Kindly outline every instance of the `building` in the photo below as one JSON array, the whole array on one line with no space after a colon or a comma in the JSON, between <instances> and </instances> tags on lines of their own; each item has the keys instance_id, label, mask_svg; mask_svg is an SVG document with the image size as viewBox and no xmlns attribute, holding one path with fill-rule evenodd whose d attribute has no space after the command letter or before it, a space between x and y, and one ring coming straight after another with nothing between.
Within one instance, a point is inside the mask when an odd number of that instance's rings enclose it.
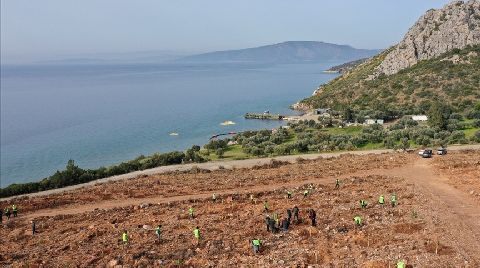
<instances>
[{"instance_id":1,"label":"building","mask_svg":"<svg viewBox=\"0 0 480 268\"><path fill-rule=\"evenodd\" d=\"M429 118L425 115L412 115L412 120L417 121L427 121L428 119Z\"/></svg>"},{"instance_id":2,"label":"building","mask_svg":"<svg viewBox=\"0 0 480 268\"><path fill-rule=\"evenodd\" d=\"M384 120L382 119L366 119L365 122L366 125L379 124L383 125L384 124Z\"/></svg>"}]
</instances>

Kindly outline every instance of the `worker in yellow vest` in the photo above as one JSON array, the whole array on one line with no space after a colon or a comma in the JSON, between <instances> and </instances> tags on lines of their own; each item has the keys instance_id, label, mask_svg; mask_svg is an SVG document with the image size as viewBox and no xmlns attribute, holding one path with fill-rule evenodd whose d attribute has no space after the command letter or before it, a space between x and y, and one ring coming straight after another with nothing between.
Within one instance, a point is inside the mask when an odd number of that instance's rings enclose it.
<instances>
[{"instance_id":1,"label":"worker in yellow vest","mask_svg":"<svg viewBox=\"0 0 480 268\"><path fill-rule=\"evenodd\" d=\"M200 242L201 236L200 231L198 226L196 226L196 227L193 231L193 233L197 243L197 246Z\"/></svg>"},{"instance_id":2,"label":"worker in yellow vest","mask_svg":"<svg viewBox=\"0 0 480 268\"><path fill-rule=\"evenodd\" d=\"M14 205L12 205L13 216L16 217L17 217L17 207L14 203Z\"/></svg>"},{"instance_id":3,"label":"worker in yellow vest","mask_svg":"<svg viewBox=\"0 0 480 268\"><path fill-rule=\"evenodd\" d=\"M362 218L359 216L355 216L354 219L355 225L359 227L362 226Z\"/></svg>"},{"instance_id":4,"label":"worker in yellow vest","mask_svg":"<svg viewBox=\"0 0 480 268\"><path fill-rule=\"evenodd\" d=\"M189 215L192 220L194 217L194 211L193 207L190 207L189 210Z\"/></svg>"},{"instance_id":5,"label":"worker in yellow vest","mask_svg":"<svg viewBox=\"0 0 480 268\"><path fill-rule=\"evenodd\" d=\"M385 202L385 200L384 195L380 195L379 199L378 200L379 204L383 206Z\"/></svg>"},{"instance_id":6,"label":"worker in yellow vest","mask_svg":"<svg viewBox=\"0 0 480 268\"><path fill-rule=\"evenodd\" d=\"M122 235L122 241L124 245L127 245L129 241L129 237L127 231L128 230L124 230L123 234Z\"/></svg>"}]
</instances>

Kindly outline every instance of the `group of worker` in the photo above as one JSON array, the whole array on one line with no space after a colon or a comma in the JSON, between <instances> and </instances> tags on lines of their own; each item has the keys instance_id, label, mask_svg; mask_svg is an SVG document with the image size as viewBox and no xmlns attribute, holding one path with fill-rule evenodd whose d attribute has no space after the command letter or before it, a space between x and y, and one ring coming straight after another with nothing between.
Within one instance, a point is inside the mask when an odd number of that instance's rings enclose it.
<instances>
[{"instance_id":1,"label":"group of worker","mask_svg":"<svg viewBox=\"0 0 480 268\"><path fill-rule=\"evenodd\" d=\"M296 205L291 209L286 209L286 216L281 219L277 213L273 212L271 215L267 214L265 218L266 230L273 233L277 233L280 231L287 231L292 223L298 224L300 221L299 215L300 209ZM261 252L262 241L257 238L252 238L251 243L254 254ZM198 246L202 238L200 229L197 225L193 230L193 236ZM308 209L307 212L312 226L316 226L316 211L313 209ZM158 225L154 230L158 242L161 242L162 225ZM126 229L122 234L122 240L124 245L128 245L129 241L129 236ZM354 217L354 224L359 227L363 225L363 219L358 215ZM194 208L190 206L188 209L188 215L190 219L195 219L195 212ZM397 198L395 194L393 194L390 199L392 207L397 206ZM267 199L263 203L263 208L265 213L270 213L269 205ZM366 200L360 200L360 207L363 209L367 208L368 204ZM381 206L385 204L385 199L384 195L380 195L378 202ZM406 263L402 260L397 263L397 268L404 268ZM303 190L303 197L306 198L310 195L310 190ZM340 189L340 180L336 178L335 185L335 189ZM291 199L293 194L289 189L287 192L287 199ZM214 192L212 196L212 201L213 203L217 202L217 196ZM251 201L256 203L256 201L251 194L250 197Z\"/></svg>"},{"instance_id":2,"label":"group of worker","mask_svg":"<svg viewBox=\"0 0 480 268\"><path fill-rule=\"evenodd\" d=\"M16 205L14 203L11 207L11 211L10 212L10 207L7 207L3 210L0 209L0 223L4 222L3 221L3 215L4 213L7 218L7 220L9 220L13 212L13 217L17 217L18 215L18 209Z\"/></svg>"},{"instance_id":3,"label":"group of worker","mask_svg":"<svg viewBox=\"0 0 480 268\"><path fill-rule=\"evenodd\" d=\"M361 217L357 215L357 216L354 217L354 222L357 227L359 227L363 225L363 221ZM390 200L391 206L394 207L397 205L397 197L395 193L391 196ZM359 201L360 205L360 208L365 209L366 207L367 209L368 203L367 201L362 199L362 200ZM385 199L384 195L380 195L378 200L378 204L382 206L385 204Z\"/></svg>"}]
</instances>

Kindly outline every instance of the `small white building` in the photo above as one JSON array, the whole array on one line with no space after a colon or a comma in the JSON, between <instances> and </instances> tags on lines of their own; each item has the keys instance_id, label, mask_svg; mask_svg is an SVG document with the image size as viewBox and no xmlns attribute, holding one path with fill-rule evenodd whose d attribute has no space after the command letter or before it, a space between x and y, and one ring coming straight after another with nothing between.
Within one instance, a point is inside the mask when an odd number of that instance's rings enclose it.
<instances>
[{"instance_id":1,"label":"small white building","mask_svg":"<svg viewBox=\"0 0 480 268\"><path fill-rule=\"evenodd\" d=\"M412 115L412 120L417 121L427 121L428 119L429 118L425 115Z\"/></svg>"},{"instance_id":2,"label":"small white building","mask_svg":"<svg viewBox=\"0 0 480 268\"><path fill-rule=\"evenodd\" d=\"M384 124L384 120L382 119L366 119L365 122L366 125L378 124L382 125Z\"/></svg>"}]
</instances>

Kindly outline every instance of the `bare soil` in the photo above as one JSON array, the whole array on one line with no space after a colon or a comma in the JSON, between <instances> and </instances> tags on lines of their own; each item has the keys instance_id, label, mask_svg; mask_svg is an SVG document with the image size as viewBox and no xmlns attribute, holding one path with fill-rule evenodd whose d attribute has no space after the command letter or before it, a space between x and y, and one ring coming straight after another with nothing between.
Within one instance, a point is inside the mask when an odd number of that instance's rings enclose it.
<instances>
[{"instance_id":1,"label":"bare soil","mask_svg":"<svg viewBox=\"0 0 480 268\"><path fill-rule=\"evenodd\" d=\"M4 221L0 228L0 267L130 267L273 267L393 267L400 258L414 267L480 267L480 209L476 193L480 193L479 150L452 152L445 156L436 156L432 159L421 159L416 154L394 153L375 155L344 155L337 158L312 160L300 160L295 163L272 162L260 167L215 171L196 169L186 172L176 172L102 184L51 195L28 197L0 203L2 207L15 202L21 211L19 217ZM293 224L288 232L273 234L266 230L263 207L263 200L268 200L271 211L284 216L287 209L297 205L300 209L301 222ZM261 253L254 256L250 242L254 237L264 241ZM317 211L317 227L311 227L307 212L311 207ZM162 241L158 244L153 230L158 223L163 225ZM198 225L203 236L199 245L195 244L192 231ZM125 247L121 242L121 233L126 229L130 235L130 243ZM362 217L365 224L359 228L354 226L352 218L358 215ZM39 232L32 237L29 222L34 218ZM394 192L398 198L398 206L392 207L387 203ZM382 206L376 203L380 194L385 195L387 205ZM190 219L187 212L189 207L195 208L196 219ZM368 207L362 210L359 205L360 198L368 201ZM286 199L286 189L294 190L293 199ZM340 190L334 187L336 177L341 180ZM301 192L310 188L310 195L305 199ZM220 199L215 203L210 199L214 192Z\"/></svg>"}]
</instances>

